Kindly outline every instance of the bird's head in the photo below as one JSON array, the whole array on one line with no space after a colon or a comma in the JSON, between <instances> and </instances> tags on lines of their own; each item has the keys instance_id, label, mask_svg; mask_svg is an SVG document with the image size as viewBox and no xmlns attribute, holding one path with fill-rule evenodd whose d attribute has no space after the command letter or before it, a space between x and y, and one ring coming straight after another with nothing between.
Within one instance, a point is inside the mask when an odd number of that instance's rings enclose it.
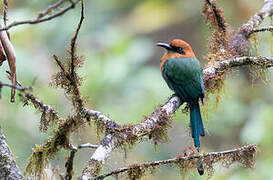
<instances>
[{"instance_id":1,"label":"bird's head","mask_svg":"<svg viewBox=\"0 0 273 180\"><path fill-rule=\"evenodd\" d=\"M178 57L195 57L194 53L190 45L186 42L182 40L178 39L175 39L171 41L170 44L164 43L158 43L155 45L165 48L168 54L172 54Z\"/></svg>"},{"instance_id":2,"label":"bird's head","mask_svg":"<svg viewBox=\"0 0 273 180\"><path fill-rule=\"evenodd\" d=\"M164 43L158 43L155 45L165 48L166 51L161 60L160 68L161 66L161 69L163 65L167 60L175 58L188 58L195 57L194 53L190 45L186 42L182 40L178 39L175 39L171 41L170 44Z\"/></svg>"}]
</instances>

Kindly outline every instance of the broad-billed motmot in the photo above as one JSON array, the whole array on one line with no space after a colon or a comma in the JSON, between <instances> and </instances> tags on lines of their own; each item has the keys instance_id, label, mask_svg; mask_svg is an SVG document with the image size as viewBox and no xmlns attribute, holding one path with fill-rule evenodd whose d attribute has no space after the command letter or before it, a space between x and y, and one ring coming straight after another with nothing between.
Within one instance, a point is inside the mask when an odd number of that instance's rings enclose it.
<instances>
[{"instance_id":1,"label":"broad-billed motmot","mask_svg":"<svg viewBox=\"0 0 273 180\"><path fill-rule=\"evenodd\" d=\"M199 99L203 104L204 94L203 75L202 68L191 47L189 44L182 40L173 39L170 44L162 43L157 43L157 46L163 47L166 51L161 60L160 67L162 75L168 86L172 90L182 99L180 100L187 102L190 108L190 119L191 135L194 140L194 144L199 152L200 144L199 136L205 136L205 133L199 106Z\"/></svg>"}]
</instances>

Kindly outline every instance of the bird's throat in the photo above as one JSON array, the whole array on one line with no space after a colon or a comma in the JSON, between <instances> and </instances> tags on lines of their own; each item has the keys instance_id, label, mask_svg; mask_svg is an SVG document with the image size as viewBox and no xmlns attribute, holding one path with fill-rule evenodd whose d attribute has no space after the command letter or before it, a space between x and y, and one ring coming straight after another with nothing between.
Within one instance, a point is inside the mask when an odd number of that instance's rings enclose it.
<instances>
[{"instance_id":1,"label":"bird's throat","mask_svg":"<svg viewBox=\"0 0 273 180\"><path fill-rule=\"evenodd\" d=\"M171 59L178 58L195 58L195 56L193 52L188 52L184 55L185 54L181 54L174 52L169 51L165 52L165 53L161 59L160 67L161 71L165 62Z\"/></svg>"}]
</instances>

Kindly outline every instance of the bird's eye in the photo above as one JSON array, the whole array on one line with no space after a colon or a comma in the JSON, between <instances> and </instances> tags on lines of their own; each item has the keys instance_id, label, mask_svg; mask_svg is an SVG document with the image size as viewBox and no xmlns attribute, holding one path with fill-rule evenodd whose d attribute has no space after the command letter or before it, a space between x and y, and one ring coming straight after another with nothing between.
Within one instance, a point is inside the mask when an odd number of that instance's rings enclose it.
<instances>
[{"instance_id":1,"label":"bird's eye","mask_svg":"<svg viewBox=\"0 0 273 180\"><path fill-rule=\"evenodd\" d=\"M177 50L177 52L181 54L185 54L184 50L182 49L184 48L178 47Z\"/></svg>"}]
</instances>

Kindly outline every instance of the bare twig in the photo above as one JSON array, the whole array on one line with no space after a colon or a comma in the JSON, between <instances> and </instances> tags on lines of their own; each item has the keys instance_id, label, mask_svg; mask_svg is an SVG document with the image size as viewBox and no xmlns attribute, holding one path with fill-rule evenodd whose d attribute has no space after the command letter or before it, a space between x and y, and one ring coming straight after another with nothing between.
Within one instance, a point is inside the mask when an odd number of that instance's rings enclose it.
<instances>
[{"instance_id":1,"label":"bare twig","mask_svg":"<svg viewBox=\"0 0 273 180\"><path fill-rule=\"evenodd\" d=\"M3 2L4 6L3 11L3 17L4 25L6 26L8 18L7 20L8 5L8 4L7 0L4 0Z\"/></svg>"},{"instance_id":2,"label":"bare twig","mask_svg":"<svg viewBox=\"0 0 273 180\"><path fill-rule=\"evenodd\" d=\"M20 91L24 91L25 89L25 88L21 86L17 86L12 84L4 83L0 82L0 84L3 88L4 86L16 89Z\"/></svg>"},{"instance_id":3,"label":"bare twig","mask_svg":"<svg viewBox=\"0 0 273 180\"><path fill-rule=\"evenodd\" d=\"M168 165L173 164L173 165L177 164L181 164L185 166L185 168L195 168L196 162L201 158L204 163L205 167L213 167L214 164L219 162L224 159L229 160L233 161L229 163L231 163L238 162L242 164L247 167L253 168L254 162L253 164L255 154L257 151L257 146L255 145L248 145L243 147L235 149L224 151L216 152L212 152L201 155L195 155L180 157L164 160L149 162L142 163L138 164L134 164L127 167L120 168L116 170L109 172L109 173L94 177L93 180L103 179L109 176L118 175L125 172L129 172L142 170L144 171L148 168L152 168L157 166ZM239 157L243 158L243 160L239 158ZM191 167L189 167L185 165L189 165Z\"/></svg>"},{"instance_id":4,"label":"bare twig","mask_svg":"<svg viewBox=\"0 0 273 180\"><path fill-rule=\"evenodd\" d=\"M78 149L89 148L96 148L99 146L97 145L92 144L88 143L84 143L86 144L82 144L78 146Z\"/></svg>"},{"instance_id":5,"label":"bare twig","mask_svg":"<svg viewBox=\"0 0 273 180\"><path fill-rule=\"evenodd\" d=\"M16 179L20 180L24 179L19 169L16 164L15 160L13 157L12 153L9 148L8 143L7 145L6 139L2 131L2 129L0 126L0 175L1 179Z\"/></svg>"},{"instance_id":6,"label":"bare twig","mask_svg":"<svg viewBox=\"0 0 273 180\"><path fill-rule=\"evenodd\" d=\"M254 33L268 31L272 32L273 30L273 26L267 26L269 27L259 28L255 28L250 31L247 36L248 37L249 37Z\"/></svg>"},{"instance_id":7,"label":"bare twig","mask_svg":"<svg viewBox=\"0 0 273 180\"><path fill-rule=\"evenodd\" d=\"M63 9L49 16L45 17L47 15L54 9L55 9L65 2L67 2L67 0L62 0L58 2L52 5L51 5L42 12L38 14L38 16L34 18L29 20L19 21L18 22L16 21L2 28L1 26L0 31L4 31L9 29L15 26L21 25L24 24L37 24L43 22L48 21L55 18L60 16L64 14L71 9L73 9L78 2L80 2L80 0L73 1L69 1L70 3L70 5Z\"/></svg>"},{"instance_id":8,"label":"bare twig","mask_svg":"<svg viewBox=\"0 0 273 180\"><path fill-rule=\"evenodd\" d=\"M58 8L68 0L61 0L57 2L51 5L50 5L45 9L41 12L40 12L36 18L36 19L40 19L45 16L49 14L53 11Z\"/></svg>"}]
</instances>

